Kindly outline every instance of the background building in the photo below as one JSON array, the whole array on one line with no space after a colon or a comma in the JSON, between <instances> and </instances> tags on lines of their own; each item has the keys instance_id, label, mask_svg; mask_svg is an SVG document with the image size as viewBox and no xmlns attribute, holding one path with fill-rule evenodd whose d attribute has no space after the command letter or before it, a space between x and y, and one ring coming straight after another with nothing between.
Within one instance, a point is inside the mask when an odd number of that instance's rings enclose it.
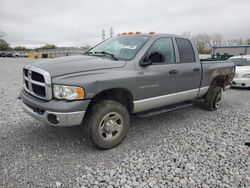
<instances>
[{"instance_id":1,"label":"background building","mask_svg":"<svg viewBox=\"0 0 250 188\"><path fill-rule=\"evenodd\" d=\"M55 49L45 49L33 50L28 53L28 58L54 58L66 56L79 55L83 55L87 50L88 49L72 48L59 48Z\"/></svg>"}]
</instances>

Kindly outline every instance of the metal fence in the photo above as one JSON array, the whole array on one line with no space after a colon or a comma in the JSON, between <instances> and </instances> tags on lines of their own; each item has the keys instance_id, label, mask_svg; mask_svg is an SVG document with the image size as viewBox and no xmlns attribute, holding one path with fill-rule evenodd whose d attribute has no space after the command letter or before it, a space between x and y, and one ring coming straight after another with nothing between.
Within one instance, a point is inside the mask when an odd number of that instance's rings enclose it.
<instances>
[{"instance_id":1,"label":"metal fence","mask_svg":"<svg viewBox=\"0 0 250 188\"><path fill-rule=\"evenodd\" d=\"M54 49L38 50L30 51L28 55L29 58L53 58L66 56L81 55L82 55L87 51L83 49L70 49L64 48L66 49Z\"/></svg>"}]
</instances>

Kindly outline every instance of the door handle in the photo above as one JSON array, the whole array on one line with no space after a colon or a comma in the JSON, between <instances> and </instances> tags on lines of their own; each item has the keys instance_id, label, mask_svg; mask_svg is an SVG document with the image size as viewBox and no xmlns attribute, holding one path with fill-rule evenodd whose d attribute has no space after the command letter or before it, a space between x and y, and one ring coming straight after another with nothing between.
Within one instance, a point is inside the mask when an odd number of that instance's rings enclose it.
<instances>
[{"instance_id":1,"label":"door handle","mask_svg":"<svg viewBox=\"0 0 250 188\"><path fill-rule=\"evenodd\" d=\"M176 70L171 70L170 69L169 74L177 74L179 72Z\"/></svg>"},{"instance_id":2,"label":"door handle","mask_svg":"<svg viewBox=\"0 0 250 188\"><path fill-rule=\"evenodd\" d=\"M193 71L200 71L200 68L194 68Z\"/></svg>"}]
</instances>

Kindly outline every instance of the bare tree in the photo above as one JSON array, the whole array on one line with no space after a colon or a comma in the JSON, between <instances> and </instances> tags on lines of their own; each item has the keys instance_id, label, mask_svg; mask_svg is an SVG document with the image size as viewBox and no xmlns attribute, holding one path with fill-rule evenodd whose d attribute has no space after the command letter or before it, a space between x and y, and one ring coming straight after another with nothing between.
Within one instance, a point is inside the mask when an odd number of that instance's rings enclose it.
<instances>
[{"instance_id":1,"label":"bare tree","mask_svg":"<svg viewBox=\"0 0 250 188\"><path fill-rule=\"evenodd\" d=\"M227 45L243 45L244 43L243 39L239 38L240 39L233 39L227 40Z\"/></svg>"},{"instance_id":2,"label":"bare tree","mask_svg":"<svg viewBox=\"0 0 250 188\"><path fill-rule=\"evenodd\" d=\"M223 45L223 36L221 34L217 33L209 35L210 40L208 41L210 41L209 44L210 48L212 48L214 46L219 46Z\"/></svg>"},{"instance_id":3,"label":"bare tree","mask_svg":"<svg viewBox=\"0 0 250 188\"><path fill-rule=\"evenodd\" d=\"M200 33L196 35L193 38L193 39L195 42L199 53L202 54L206 54L210 53L211 47L210 40L210 36L206 33Z\"/></svg>"},{"instance_id":4,"label":"bare tree","mask_svg":"<svg viewBox=\"0 0 250 188\"><path fill-rule=\"evenodd\" d=\"M221 34L217 33L212 34L204 33L200 33L194 36L193 37L193 38L195 42L199 53L203 54L207 54L211 53L212 47L215 46L220 46L224 44L223 36Z\"/></svg>"},{"instance_id":5,"label":"bare tree","mask_svg":"<svg viewBox=\"0 0 250 188\"><path fill-rule=\"evenodd\" d=\"M183 36L190 37L191 36L191 32L190 31L186 31L182 33Z\"/></svg>"},{"instance_id":6,"label":"bare tree","mask_svg":"<svg viewBox=\"0 0 250 188\"><path fill-rule=\"evenodd\" d=\"M4 39L0 39L0 51L3 51L11 49L9 45Z\"/></svg>"},{"instance_id":7,"label":"bare tree","mask_svg":"<svg viewBox=\"0 0 250 188\"><path fill-rule=\"evenodd\" d=\"M250 45L250 38L246 39L245 43L246 45Z\"/></svg>"}]
</instances>

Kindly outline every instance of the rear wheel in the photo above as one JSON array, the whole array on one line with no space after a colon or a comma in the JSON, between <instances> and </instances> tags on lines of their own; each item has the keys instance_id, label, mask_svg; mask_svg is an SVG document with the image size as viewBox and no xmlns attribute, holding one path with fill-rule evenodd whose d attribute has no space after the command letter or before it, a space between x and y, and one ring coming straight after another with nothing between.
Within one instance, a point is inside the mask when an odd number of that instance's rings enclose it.
<instances>
[{"instance_id":1,"label":"rear wheel","mask_svg":"<svg viewBox=\"0 0 250 188\"><path fill-rule=\"evenodd\" d=\"M213 111L218 109L220 107L222 96L222 88L218 86L211 86L208 91L206 95L205 96L203 104L203 108L209 111Z\"/></svg>"},{"instance_id":2,"label":"rear wheel","mask_svg":"<svg viewBox=\"0 0 250 188\"><path fill-rule=\"evenodd\" d=\"M118 145L122 142L126 135L128 131L129 127L129 114L127 110L123 105L118 102L110 100L104 100L102 101L97 103L92 106L88 112L86 119L86 125L88 128L88 133L94 145L102 149L109 149L114 147Z\"/></svg>"}]
</instances>

